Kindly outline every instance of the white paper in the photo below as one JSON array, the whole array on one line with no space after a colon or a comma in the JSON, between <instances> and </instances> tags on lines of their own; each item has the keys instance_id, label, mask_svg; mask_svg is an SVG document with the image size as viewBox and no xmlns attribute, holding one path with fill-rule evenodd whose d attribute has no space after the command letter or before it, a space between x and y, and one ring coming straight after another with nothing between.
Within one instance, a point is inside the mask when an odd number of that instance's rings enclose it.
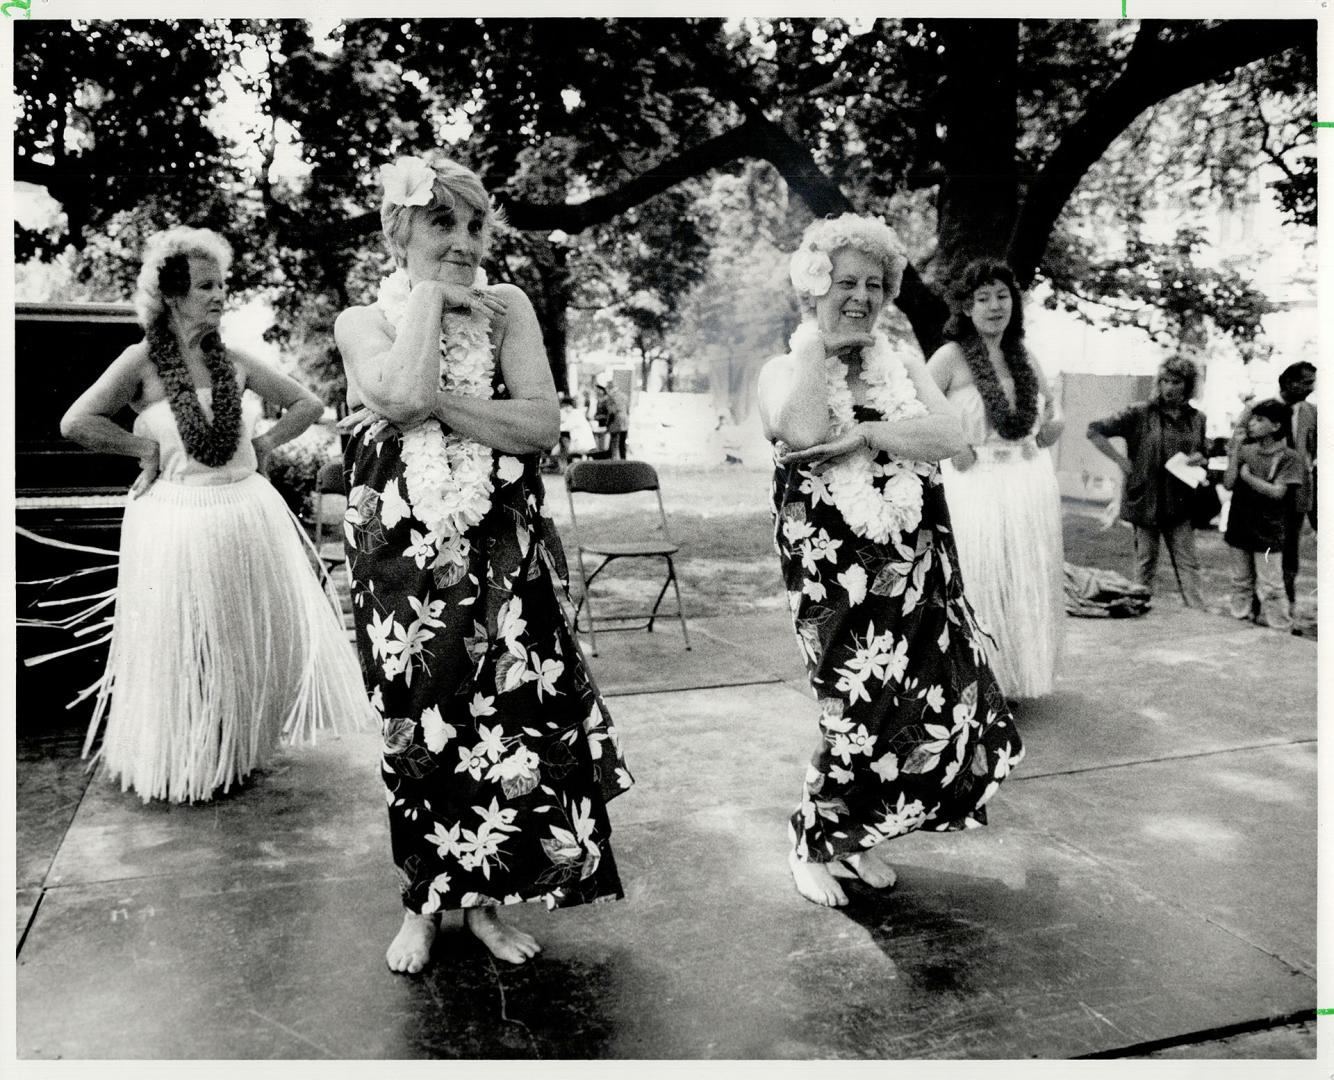
<instances>
[{"instance_id":1,"label":"white paper","mask_svg":"<svg viewBox=\"0 0 1334 1080\"><path fill-rule=\"evenodd\" d=\"M1177 452L1164 464L1167 471L1190 486L1195 488L1206 482L1207 472L1203 466L1189 464L1187 455L1182 452Z\"/></svg>"}]
</instances>

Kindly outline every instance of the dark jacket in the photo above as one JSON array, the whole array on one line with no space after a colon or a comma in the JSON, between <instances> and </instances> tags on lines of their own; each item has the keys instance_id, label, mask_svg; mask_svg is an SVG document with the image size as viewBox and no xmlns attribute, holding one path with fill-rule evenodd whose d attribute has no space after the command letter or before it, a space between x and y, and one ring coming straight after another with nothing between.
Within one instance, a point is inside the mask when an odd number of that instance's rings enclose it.
<instances>
[{"instance_id":1,"label":"dark jacket","mask_svg":"<svg viewBox=\"0 0 1334 1080\"><path fill-rule=\"evenodd\" d=\"M1176 452L1207 454L1204 415L1187 405L1178 420L1161 409L1156 400L1133 405L1111 417L1091 422L1087 431L1109 437L1119 436L1125 439L1132 472L1125 478L1120 516L1132 524L1156 530L1190 520L1192 489L1165 470L1164 465Z\"/></svg>"}]
</instances>

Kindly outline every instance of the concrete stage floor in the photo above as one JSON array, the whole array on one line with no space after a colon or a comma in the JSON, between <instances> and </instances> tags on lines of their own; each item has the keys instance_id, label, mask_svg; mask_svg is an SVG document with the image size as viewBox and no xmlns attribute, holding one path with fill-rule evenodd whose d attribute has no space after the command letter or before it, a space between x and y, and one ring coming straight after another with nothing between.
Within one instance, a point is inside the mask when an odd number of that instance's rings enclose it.
<instances>
[{"instance_id":1,"label":"concrete stage floor","mask_svg":"<svg viewBox=\"0 0 1334 1080\"><path fill-rule=\"evenodd\" d=\"M447 916L432 969L417 978L390 975L381 956L400 916L377 769L377 738L365 734L290 753L239 794L199 807L146 806L83 769L76 738L28 717L19 733L17 857L17 1052L20 1058L685 1058L1004 1059L1094 1057L1311 1058L1315 1055L1316 799L1316 643L1182 609L1166 600L1142 620L1068 620L1068 649L1058 694L1018 712L1029 755L990 806L990 828L897 840L898 887L883 895L853 885L850 907L824 910L800 899L786 874L786 825L817 730L785 611L696 621L688 654L676 628L602 636L594 667L611 700L637 786L611 806L626 902L560 912L510 908L515 920L546 943L543 957L521 970L493 963Z\"/></svg>"}]
</instances>

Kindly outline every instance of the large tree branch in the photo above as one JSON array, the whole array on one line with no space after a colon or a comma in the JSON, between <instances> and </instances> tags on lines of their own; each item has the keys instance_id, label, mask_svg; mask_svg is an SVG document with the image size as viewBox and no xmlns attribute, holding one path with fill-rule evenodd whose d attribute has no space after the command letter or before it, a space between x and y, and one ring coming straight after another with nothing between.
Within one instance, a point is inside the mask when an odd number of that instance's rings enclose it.
<instances>
[{"instance_id":1,"label":"large tree branch","mask_svg":"<svg viewBox=\"0 0 1334 1080\"><path fill-rule=\"evenodd\" d=\"M608 221L686 179L746 158L767 160L781 173L790 188L817 217L851 211L851 203L835 182L822 171L808 149L776 124L756 115L735 128L668 158L616 189L577 204L529 202L498 197L512 226L525 231L561 230L572 234ZM924 351L930 352L937 346L948 308L911 265L905 269L897 306L904 311ZM348 220L335 238L335 243L372 233L379 223L379 213L370 213Z\"/></svg>"},{"instance_id":2,"label":"large tree branch","mask_svg":"<svg viewBox=\"0 0 1334 1080\"><path fill-rule=\"evenodd\" d=\"M1031 184L1011 234L1008 259L1022 285L1031 283L1060 213L1087 171L1106 151L1114 140L1148 107L1194 85L1225 76L1238 67L1297 46L1314 43L1314 20L1257 21L1236 19L1174 41L1159 39L1159 23L1145 20L1120 75L1089 102L1082 116L1070 127Z\"/></svg>"}]
</instances>

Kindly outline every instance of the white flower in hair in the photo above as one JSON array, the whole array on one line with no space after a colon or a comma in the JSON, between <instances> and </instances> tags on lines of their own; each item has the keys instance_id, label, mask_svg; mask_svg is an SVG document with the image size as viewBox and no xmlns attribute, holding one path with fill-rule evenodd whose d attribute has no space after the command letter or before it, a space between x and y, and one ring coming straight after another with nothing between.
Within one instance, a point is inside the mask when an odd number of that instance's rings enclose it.
<instances>
[{"instance_id":1,"label":"white flower in hair","mask_svg":"<svg viewBox=\"0 0 1334 1080\"><path fill-rule=\"evenodd\" d=\"M394 163L380 166L379 175L384 191L385 201L390 204L409 206L425 206L430 203L436 174L427 162L417 157L400 157Z\"/></svg>"},{"instance_id":2,"label":"white flower in hair","mask_svg":"<svg viewBox=\"0 0 1334 1080\"><path fill-rule=\"evenodd\" d=\"M789 271L791 283L799 294L808 294L813 297L820 297L827 293L832 284L832 260L827 252L818 248L813 243L797 250L791 257Z\"/></svg>"}]
</instances>

